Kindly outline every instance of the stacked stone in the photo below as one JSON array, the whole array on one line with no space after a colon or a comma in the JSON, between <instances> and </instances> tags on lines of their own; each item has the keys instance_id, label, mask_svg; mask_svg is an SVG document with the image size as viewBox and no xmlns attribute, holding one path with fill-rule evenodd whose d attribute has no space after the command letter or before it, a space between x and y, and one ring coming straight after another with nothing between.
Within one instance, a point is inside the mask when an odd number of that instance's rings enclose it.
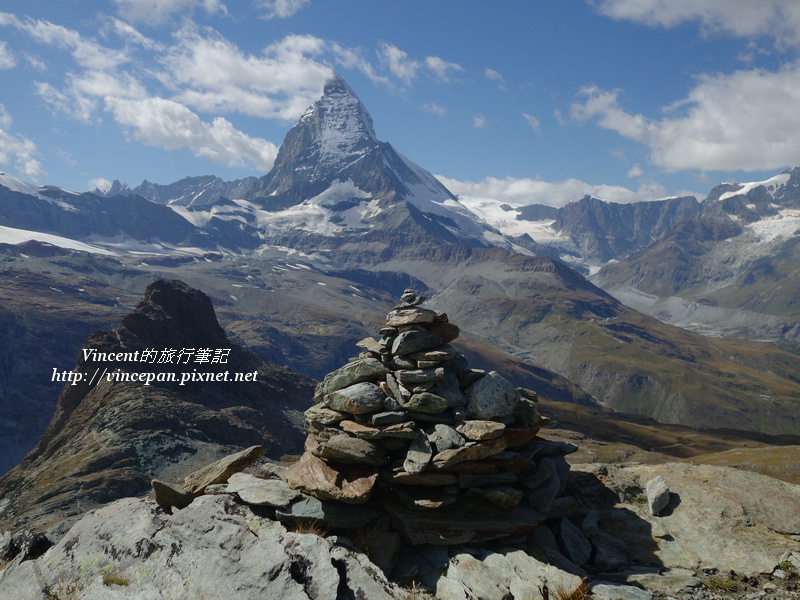
<instances>
[{"instance_id":1,"label":"stacked stone","mask_svg":"<svg viewBox=\"0 0 800 600\"><path fill-rule=\"evenodd\" d=\"M410 544L453 544L500 538L530 532L549 514L564 511L559 506L569 468L562 456L576 448L536 438L541 422L535 392L517 388L499 374L470 368L466 359L449 344L459 336L459 329L442 313L419 306L424 299L407 289L398 305L389 314L378 340L369 337L357 344L363 350L359 356L324 378L315 391L315 404L305 412L305 425L309 434L302 460L280 475L291 487L321 500L335 500L349 504L369 504L390 517L393 528Z\"/></svg>"}]
</instances>

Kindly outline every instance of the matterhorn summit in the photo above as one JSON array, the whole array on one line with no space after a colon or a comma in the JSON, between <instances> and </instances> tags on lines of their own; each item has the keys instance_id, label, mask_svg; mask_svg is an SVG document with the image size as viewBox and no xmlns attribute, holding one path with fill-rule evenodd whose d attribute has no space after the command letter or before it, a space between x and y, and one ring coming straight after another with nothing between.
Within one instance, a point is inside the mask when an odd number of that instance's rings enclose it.
<instances>
[{"instance_id":1,"label":"matterhorn summit","mask_svg":"<svg viewBox=\"0 0 800 600\"><path fill-rule=\"evenodd\" d=\"M396 151L390 144L377 139L371 117L355 93L341 77L335 75L325 84L323 96L305 112L299 121L287 134L271 171L262 178L257 190L247 198L276 216L270 222L273 227L290 224L297 225L297 217L306 217L306 225L299 228L309 230L307 216L317 214L316 223L336 223L338 229L360 230L393 229L410 217L441 242L459 243L474 246L511 246L498 232L465 207L431 174ZM330 234L332 227L316 233Z\"/></svg>"}]
</instances>

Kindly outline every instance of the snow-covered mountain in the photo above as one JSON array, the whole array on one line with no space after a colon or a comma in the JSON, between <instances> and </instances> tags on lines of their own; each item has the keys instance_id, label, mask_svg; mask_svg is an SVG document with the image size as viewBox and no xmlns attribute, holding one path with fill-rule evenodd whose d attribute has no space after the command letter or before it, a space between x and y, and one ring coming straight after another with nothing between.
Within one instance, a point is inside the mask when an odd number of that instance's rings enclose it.
<instances>
[{"instance_id":1,"label":"snow-covered mountain","mask_svg":"<svg viewBox=\"0 0 800 600\"><path fill-rule=\"evenodd\" d=\"M631 306L670 322L712 334L735 333L755 338L797 340L800 336L800 312L796 303L800 293L800 188L800 168L793 168L766 180L746 183L727 183L716 186L702 203L699 217L678 224L660 240L605 267L597 273L594 281Z\"/></svg>"}]
</instances>

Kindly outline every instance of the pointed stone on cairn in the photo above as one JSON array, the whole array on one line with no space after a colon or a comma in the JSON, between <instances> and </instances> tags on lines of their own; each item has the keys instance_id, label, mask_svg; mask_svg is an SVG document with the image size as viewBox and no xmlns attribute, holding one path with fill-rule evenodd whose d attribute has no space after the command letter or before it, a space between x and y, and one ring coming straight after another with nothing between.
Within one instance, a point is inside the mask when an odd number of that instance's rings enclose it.
<instances>
[{"instance_id":1,"label":"pointed stone on cairn","mask_svg":"<svg viewBox=\"0 0 800 600\"><path fill-rule=\"evenodd\" d=\"M356 345L364 351L347 364L327 375L315 390L315 404L305 412L305 425L309 434L303 459L280 475L291 487L320 500L369 505L388 515L393 527L408 543L449 545L484 541L529 533L545 518L564 489L569 468L563 456L576 448L536 438L541 422L535 392L517 388L495 371L470 370L466 358L448 344L459 336L459 328L443 313L420 307L425 298L408 289L388 316L378 340L367 338Z\"/></svg>"}]
</instances>

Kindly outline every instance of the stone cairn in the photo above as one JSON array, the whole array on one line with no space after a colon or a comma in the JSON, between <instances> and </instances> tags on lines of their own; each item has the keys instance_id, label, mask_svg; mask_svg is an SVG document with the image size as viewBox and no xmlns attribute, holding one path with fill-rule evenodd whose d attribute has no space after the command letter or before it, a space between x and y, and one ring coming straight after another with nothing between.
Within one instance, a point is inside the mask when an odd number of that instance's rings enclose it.
<instances>
[{"instance_id":1,"label":"stone cairn","mask_svg":"<svg viewBox=\"0 0 800 600\"><path fill-rule=\"evenodd\" d=\"M571 513L574 499L561 497L570 467L563 457L576 447L537 438L538 429L546 420L538 413L536 392L516 387L497 373L469 368L466 358L448 344L459 336L459 328L442 313L419 306L425 299L407 289L380 331L380 339L368 338L357 343L363 352L342 367L327 375L315 390L315 405L305 411L305 426L308 434L302 459L279 475L292 489L302 493L302 499L277 512L279 517L312 518L329 526L350 529L382 520L408 544L456 545L511 538L530 533L546 519Z\"/></svg>"}]
</instances>

